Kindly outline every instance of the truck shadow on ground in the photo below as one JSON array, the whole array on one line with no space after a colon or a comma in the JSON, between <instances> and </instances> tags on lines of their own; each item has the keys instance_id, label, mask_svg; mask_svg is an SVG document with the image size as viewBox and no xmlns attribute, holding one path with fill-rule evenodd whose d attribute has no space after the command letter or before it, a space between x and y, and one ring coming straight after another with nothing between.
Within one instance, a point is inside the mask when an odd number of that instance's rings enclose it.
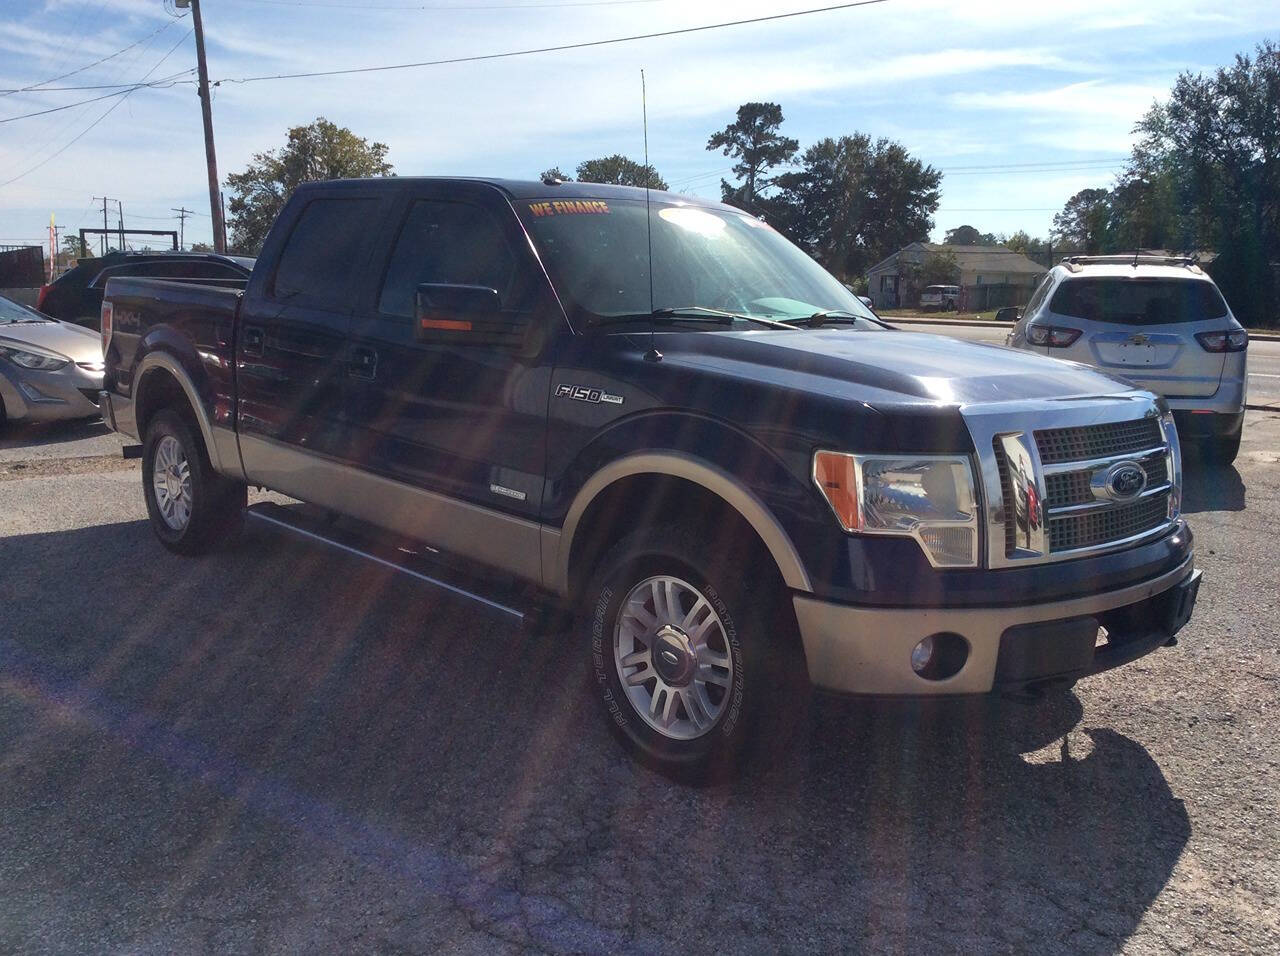
<instances>
[{"instance_id":1,"label":"truck shadow on ground","mask_svg":"<svg viewBox=\"0 0 1280 956\"><path fill-rule=\"evenodd\" d=\"M1183 514L1194 514L1209 511L1222 511L1226 512L1243 511L1246 507L1246 488L1238 471L1234 466L1223 466L1188 460L1183 467Z\"/></svg>"},{"instance_id":2,"label":"truck shadow on ground","mask_svg":"<svg viewBox=\"0 0 1280 956\"><path fill-rule=\"evenodd\" d=\"M0 949L22 949L57 925L88 932L104 947L349 949L531 946L552 951L934 949L1113 952L1122 946L1166 883L1191 833L1187 814L1146 749L1114 730L1091 726L1073 694L1042 704L857 705L820 699L794 720L790 742L767 752L737 782L704 790L679 786L638 767L618 750L586 692L585 662L573 635L534 635L476 618L470 607L367 564L263 531L250 531L233 549L195 562L164 553L142 522L4 539L6 563L59 571L0 583L0 885L8 887Z\"/></svg>"}]
</instances>

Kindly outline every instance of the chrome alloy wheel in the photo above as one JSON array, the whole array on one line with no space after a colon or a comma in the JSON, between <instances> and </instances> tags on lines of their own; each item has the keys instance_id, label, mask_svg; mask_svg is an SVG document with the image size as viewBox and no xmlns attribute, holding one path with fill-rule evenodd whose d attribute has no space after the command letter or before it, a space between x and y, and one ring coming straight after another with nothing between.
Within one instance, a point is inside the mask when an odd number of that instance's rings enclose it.
<instances>
[{"instance_id":1,"label":"chrome alloy wheel","mask_svg":"<svg viewBox=\"0 0 1280 956\"><path fill-rule=\"evenodd\" d=\"M173 531L183 531L189 523L192 509L192 491L190 466L180 441L171 435L163 435L157 444L154 455L152 480L156 503L164 521Z\"/></svg>"},{"instance_id":2,"label":"chrome alloy wheel","mask_svg":"<svg viewBox=\"0 0 1280 956\"><path fill-rule=\"evenodd\" d=\"M643 580L632 589L621 605L612 643L618 676L635 711L657 732L671 739L689 740L701 737L712 729L728 703L734 680L734 663L724 625L708 599L689 583L671 576L656 576Z\"/></svg>"}]
</instances>

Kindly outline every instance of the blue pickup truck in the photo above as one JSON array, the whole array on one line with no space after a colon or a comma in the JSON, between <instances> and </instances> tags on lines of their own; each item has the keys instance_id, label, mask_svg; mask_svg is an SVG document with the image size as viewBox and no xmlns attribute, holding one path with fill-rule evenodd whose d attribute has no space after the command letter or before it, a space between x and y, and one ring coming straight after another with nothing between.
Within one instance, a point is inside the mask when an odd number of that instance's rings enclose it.
<instances>
[{"instance_id":1,"label":"blue pickup truck","mask_svg":"<svg viewBox=\"0 0 1280 956\"><path fill-rule=\"evenodd\" d=\"M389 536L426 543L443 563L487 568L487 578L520 581L575 620L566 653L589 669L608 724L640 759L672 775L703 775L734 767L747 744L767 733L798 683L842 694L908 697L1010 693L1033 697L1168 645L1191 614L1198 587L1190 529L1180 514L1181 464L1177 432L1162 400L1113 376L1037 355L888 328L830 274L763 222L723 204L627 187L451 178L401 178L308 184L295 191L272 229L244 291L140 279L111 279L103 306L104 414L114 428L142 442L144 498L156 536L174 553L199 555L239 527L249 485L269 488Z\"/></svg>"}]
</instances>

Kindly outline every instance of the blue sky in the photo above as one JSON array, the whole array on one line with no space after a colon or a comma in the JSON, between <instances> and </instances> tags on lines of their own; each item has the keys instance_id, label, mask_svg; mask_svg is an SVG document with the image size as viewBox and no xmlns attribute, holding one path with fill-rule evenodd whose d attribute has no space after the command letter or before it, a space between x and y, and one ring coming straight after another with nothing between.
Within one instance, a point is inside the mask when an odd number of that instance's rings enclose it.
<instances>
[{"instance_id":1,"label":"blue sky","mask_svg":"<svg viewBox=\"0 0 1280 956\"><path fill-rule=\"evenodd\" d=\"M1280 32L1280 3L1245 0L1226 6L1187 2L959 3L891 0L876 6L599 48L478 63L328 78L220 85L213 101L220 173L242 170L253 153L281 145L286 128L323 116L388 145L397 173L532 176L554 164L568 171L582 159L620 151L639 159L642 152L639 70L648 76L650 158L674 189L714 197L730 160L704 149L707 135L728 123L743 100L776 100L787 117L784 129L803 144L856 130L894 139L945 173L934 235L966 221L985 231L1046 233L1054 211L1080 187L1109 184L1130 146L1132 125L1182 70L1210 70ZM212 79L374 65L497 52L672 29L820 6L822 0L632 0L603 4L562 0L373 0L203 0ZM210 238L201 125L193 86L136 91L103 118L116 98L0 125L0 184L0 214L0 243L43 240L51 211L69 229L102 223L99 195L122 199L127 227L177 228L170 207L198 210L187 222L187 242ZM0 0L0 89L26 86L77 69L146 37L130 50L53 85L107 84L166 76L195 66L189 18L172 22L172 1L125 0ZM69 104L100 93L67 91L0 95L0 118ZM1017 163L1080 163L1079 169L1028 172Z\"/></svg>"}]
</instances>

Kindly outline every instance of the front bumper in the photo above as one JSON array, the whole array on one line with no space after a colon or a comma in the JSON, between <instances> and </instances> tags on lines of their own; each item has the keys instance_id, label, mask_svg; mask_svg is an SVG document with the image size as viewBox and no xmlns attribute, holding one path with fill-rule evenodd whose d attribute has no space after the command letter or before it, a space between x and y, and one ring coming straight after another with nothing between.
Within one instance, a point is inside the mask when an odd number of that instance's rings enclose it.
<instances>
[{"instance_id":1,"label":"front bumper","mask_svg":"<svg viewBox=\"0 0 1280 956\"><path fill-rule=\"evenodd\" d=\"M1011 607L961 608L892 608L840 605L796 594L793 600L812 684L819 689L850 694L918 697L1016 692L1041 684L1071 681L1130 661L1168 642L1189 616L1200 580L1190 555L1179 566L1145 582L1084 597ZM911 667L911 651L924 637L941 633L963 636L969 652L962 667L951 677L934 681L918 675ZM1108 630L1106 645L1097 645L1100 626Z\"/></svg>"},{"instance_id":2,"label":"front bumper","mask_svg":"<svg viewBox=\"0 0 1280 956\"><path fill-rule=\"evenodd\" d=\"M60 369L48 371L29 370L0 359L0 397L4 404L4 417L12 421L39 422L93 417L99 415L98 397L103 381L102 370L93 371L72 363Z\"/></svg>"}]
</instances>

